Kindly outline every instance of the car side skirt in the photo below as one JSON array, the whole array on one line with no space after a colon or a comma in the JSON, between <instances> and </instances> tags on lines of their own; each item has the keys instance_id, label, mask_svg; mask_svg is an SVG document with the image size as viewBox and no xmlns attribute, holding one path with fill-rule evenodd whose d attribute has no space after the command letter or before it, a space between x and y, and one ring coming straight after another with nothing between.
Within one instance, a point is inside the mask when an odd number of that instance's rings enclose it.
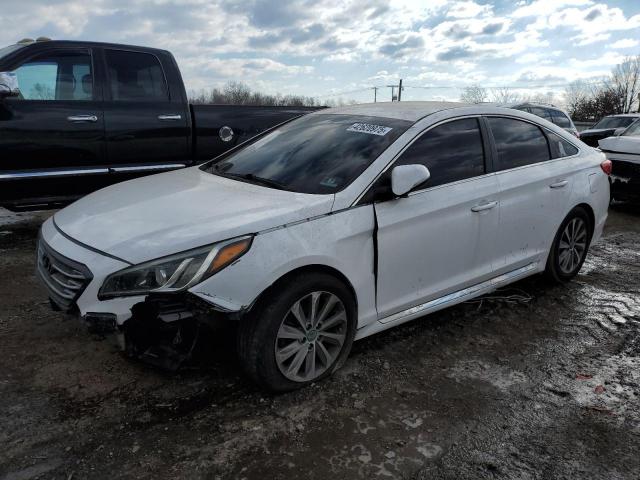
<instances>
[{"instance_id":1,"label":"car side skirt","mask_svg":"<svg viewBox=\"0 0 640 480\"><path fill-rule=\"evenodd\" d=\"M526 277L540 271L540 266L539 262L534 262L525 266L464 289L454 292L427 302L396 313L383 318L358 330L356 334L356 340L366 337L422 316L448 307L490 292L500 287Z\"/></svg>"}]
</instances>

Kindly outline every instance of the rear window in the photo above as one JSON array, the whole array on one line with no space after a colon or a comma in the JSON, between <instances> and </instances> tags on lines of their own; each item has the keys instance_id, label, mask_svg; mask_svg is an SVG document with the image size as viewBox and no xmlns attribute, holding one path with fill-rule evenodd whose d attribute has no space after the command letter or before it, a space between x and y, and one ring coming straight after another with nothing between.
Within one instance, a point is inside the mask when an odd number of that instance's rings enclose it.
<instances>
[{"instance_id":1,"label":"rear window","mask_svg":"<svg viewBox=\"0 0 640 480\"><path fill-rule=\"evenodd\" d=\"M627 127L633 123L638 117L606 117L602 119L591 128L596 129L614 129L623 127Z\"/></svg>"},{"instance_id":2,"label":"rear window","mask_svg":"<svg viewBox=\"0 0 640 480\"><path fill-rule=\"evenodd\" d=\"M390 145L411 126L412 122L395 119L376 117L324 114L310 114L286 124L238 151L214 163L205 164L204 170L214 174L244 181L302 193L317 194L330 194L342 190L356 178Z\"/></svg>"},{"instance_id":3,"label":"rear window","mask_svg":"<svg viewBox=\"0 0 640 480\"><path fill-rule=\"evenodd\" d=\"M496 117L487 117L495 141L498 157L496 170L505 170L542 162L550 159L549 146L547 140L540 127L530 123L515 119Z\"/></svg>"},{"instance_id":4,"label":"rear window","mask_svg":"<svg viewBox=\"0 0 640 480\"><path fill-rule=\"evenodd\" d=\"M559 111L553 110L551 110L552 118L554 123L559 126L563 128L572 128L572 124L569 118L563 113Z\"/></svg>"}]
</instances>

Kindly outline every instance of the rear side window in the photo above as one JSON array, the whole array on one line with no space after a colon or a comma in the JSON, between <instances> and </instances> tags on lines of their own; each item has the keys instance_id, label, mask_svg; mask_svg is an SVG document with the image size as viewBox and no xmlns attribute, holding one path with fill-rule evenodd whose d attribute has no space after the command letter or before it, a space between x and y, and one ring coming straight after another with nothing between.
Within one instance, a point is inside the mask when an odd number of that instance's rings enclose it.
<instances>
[{"instance_id":1,"label":"rear side window","mask_svg":"<svg viewBox=\"0 0 640 480\"><path fill-rule=\"evenodd\" d=\"M105 50L107 67L109 75L109 86L112 100L119 101L165 101L169 99L167 87L162 68L157 58L153 55L144 53L113 50Z\"/></svg>"},{"instance_id":2,"label":"rear side window","mask_svg":"<svg viewBox=\"0 0 640 480\"><path fill-rule=\"evenodd\" d=\"M530 123L515 119L495 117L488 117L488 121L494 138L498 155L496 169L500 171L519 167L545 161L550 159L549 145L545 136L539 127Z\"/></svg>"},{"instance_id":3,"label":"rear side window","mask_svg":"<svg viewBox=\"0 0 640 480\"><path fill-rule=\"evenodd\" d=\"M570 119L563 113L559 111L551 110L553 123L563 128L571 128L572 126Z\"/></svg>"},{"instance_id":4,"label":"rear side window","mask_svg":"<svg viewBox=\"0 0 640 480\"><path fill-rule=\"evenodd\" d=\"M477 118L472 118L452 121L436 127L426 132L407 149L394 165L423 164L430 170L431 178L422 186L430 187L457 181L481 175L485 172L484 152L482 139Z\"/></svg>"},{"instance_id":5,"label":"rear side window","mask_svg":"<svg viewBox=\"0 0 640 480\"><path fill-rule=\"evenodd\" d=\"M552 158L559 158L566 157L574 155L578 153L578 149L573 145L569 142L557 135L551 132L547 132L547 136L549 140Z\"/></svg>"},{"instance_id":6,"label":"rear side window","mask_svg":"<svg viewBox=\"0 0 640 480\"><path fill-rule=\"evenodd\" d=\"M42 54L21 65L15 71L19 83L20 93L19 99L28 100L63 101L87 101L93 99L93 81L91 57L88 51L59 51Z\"/></svg>"}]
</instances>

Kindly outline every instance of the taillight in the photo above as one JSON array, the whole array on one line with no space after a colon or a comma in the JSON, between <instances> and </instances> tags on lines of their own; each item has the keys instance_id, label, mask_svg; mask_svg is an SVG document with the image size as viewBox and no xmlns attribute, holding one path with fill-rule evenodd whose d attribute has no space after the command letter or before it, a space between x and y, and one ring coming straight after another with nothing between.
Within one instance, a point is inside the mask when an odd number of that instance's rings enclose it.
<instances>
[{"instance_id":1,"label":"taillight","mask_svg":"<svg viewBox=\"0 0 640 480\"><path fill-rule=\"evenodd\" d=\"M610 176L612 172L612 164L611 160L607 159L608 160L605 160L600 164L601 168L606 175Z\"/></svg>"}]
</instances>

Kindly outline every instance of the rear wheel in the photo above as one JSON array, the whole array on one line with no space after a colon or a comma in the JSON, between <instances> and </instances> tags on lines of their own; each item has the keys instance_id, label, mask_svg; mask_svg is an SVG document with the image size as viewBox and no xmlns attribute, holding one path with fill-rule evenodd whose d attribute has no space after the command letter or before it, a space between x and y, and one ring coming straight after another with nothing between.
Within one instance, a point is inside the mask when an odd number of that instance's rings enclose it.
<instances>
[{"instance_id":1,"label":"rear wheel","mask_svg":"<svg viewBox=\"0 0 640 480\"><path fill-rule=\"evenodd\" d=\"M547 260L546 273L549 278L558 282L565 282L570 280L577 275L583 264L586 258L592 235L592 227L590 218L586 211L581 207L577 207L569 213L569 214L562 223L556 235Z\"/></svg>"},{"instance_id":2,"label":"rear wheel","mask_svg":"<svg viewBox=\"0 0 640 480\"><path fill-rule=\"evenodd\" d=\"M272 297L264 300L241 322L238 340L238 352L245 371L258 383L274 391L286 391L295 389L324 378L339 368L349 354L355 334L355 303L349 289L341 282L332 276L322 273L300 275L276 286Z\"/></svg>"}]
</instances>

